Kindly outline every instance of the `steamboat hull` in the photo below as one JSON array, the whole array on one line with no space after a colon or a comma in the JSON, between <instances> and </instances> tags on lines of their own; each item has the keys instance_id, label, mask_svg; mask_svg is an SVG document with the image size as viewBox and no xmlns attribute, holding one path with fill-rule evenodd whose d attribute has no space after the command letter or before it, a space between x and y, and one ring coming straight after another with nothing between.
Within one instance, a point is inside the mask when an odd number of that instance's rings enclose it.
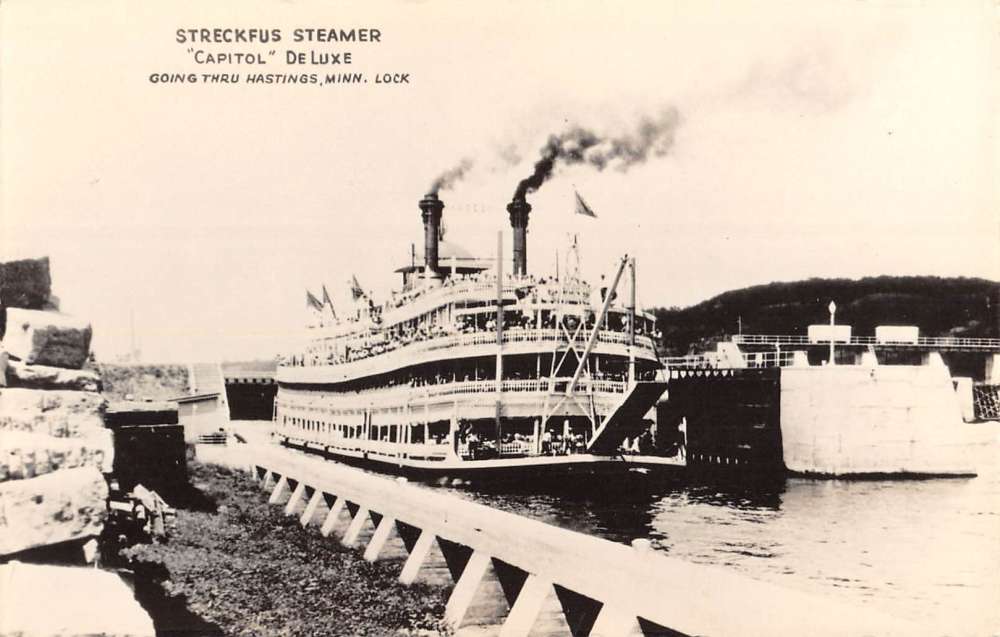
<instances>
[{"instance_id":1,"label":"steamboat hull","mask_svg":"<svg viewBox=\"0 0 1000 637\"><path fill-rule=\"evenodd\" d=\"M681 476L684 468L684 461L678 457L667 458L655 456L600 456L589 454L515 458L498 458L482 460L426 461L327 447L303 440L283 437L281 444L286 447L359 468L405 477L412 480L447 485L503 485L507 487L523 486L532 490L543 488L547 490L578 489L581 481L605 483L606 487L633 486L638 483L666 480Z\"/></svg>"}]
</instances>

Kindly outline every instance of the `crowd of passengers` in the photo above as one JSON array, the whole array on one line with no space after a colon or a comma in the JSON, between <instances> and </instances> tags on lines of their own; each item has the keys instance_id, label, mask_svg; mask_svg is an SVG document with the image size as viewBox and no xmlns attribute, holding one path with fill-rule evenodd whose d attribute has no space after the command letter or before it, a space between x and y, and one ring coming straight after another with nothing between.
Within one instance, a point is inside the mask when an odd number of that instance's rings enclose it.
<instances>
[{"instance_id":1,"label":"crowd of passengers","mask_svg":"<svg viewBox=\"0 0 1000 637\"><path fill-rule=\"evenodd\" d=\"M492 315L479 323L474 315L460 315L450 324L425 321L416 326L407 326L395 331L381 331L356 340L346 347L344 353L316 351L284 358L282 364L294 366L335 365L352 362L387 353L414 343L442 337L481 332L490 333L496 330L496 317ZM522 313L506 311L503 322L503 330L513 333L536 328L536 323L533 318ZM540 324L542 329L556 329L556 313L543 313ZM628 333L627 321L607 325L609 331ZM642 322L638 322L635 332L637 336L647 335ZM594 318L590 316L584 329L592 329ZM658 329L651 334L658 342L662 335Z\"/></svg>"},{"instance_id":2,"label":"crowd of passengers","mask_svg":"<svg viewBox=\"0 0 1000 637\"><path fill-rule=\"evenodd\" d=\"M586 452L586 441L582 433L569 433L565 435L546 430L541 437L541 455L557 456ZM460 449L464 450L463 455L475 460L495 458L500 456L495 440L487 437L482 438L473 431L460 434L459 439ZM505 455L533 455L535 439L531 436L518 433L511 434L507 433L501 438L501 445Z\"/></svg>"},{"instance_id":3,"label":"crowd of passengers","mask_svg":"<svg viewBox=\"0 0 1000 637\"><path fill-rule=\"evenodd\" d=\"M554 302L558 299L564 283L557 280L544 277L537 278L533 275L517 277L508 274L504 277L506 285L515 285L530 288L533 302L540 300ZM480 272L464 274L459 273L447 275L440 284L441 288L447 288L458 287L469 284L496 284L496 274L491 271L485 270ZM392 292L389 302L385 305L386 309L397 308L412 302L430 292L440 288L435 285L421 285L409 290L398 292ZM574 294L586 296L589 292L589 286L582 281L568 287Z\"/></svg>"}]
</instances>

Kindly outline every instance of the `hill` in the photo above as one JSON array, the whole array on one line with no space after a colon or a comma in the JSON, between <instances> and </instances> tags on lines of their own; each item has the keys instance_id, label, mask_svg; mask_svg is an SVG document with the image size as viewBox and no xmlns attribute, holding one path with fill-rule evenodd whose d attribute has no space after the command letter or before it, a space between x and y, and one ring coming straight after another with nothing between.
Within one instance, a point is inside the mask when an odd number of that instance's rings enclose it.
<instances>
[{"instance_id":1,"label":"hill","mask_svg":"<svg viewBox=\"0 0 1000 637\"><path fill-rule=\"evenodd\" d=\"M829 322L828 304L831 299L837 303L836 323L852 325L854 335L873 335L876 325L918 325L923 336L1000 337L1000 283L978 278L898 277L881 276L859 279L812 279L794 282L777 282L727 292L687 308L654 308L658 327L662 331L664 352L668 355L678 355L710 349L714 342L736 332L741 321L743 333L774 334L806 334L808 324Z\"/></svg>"}]
</instances>

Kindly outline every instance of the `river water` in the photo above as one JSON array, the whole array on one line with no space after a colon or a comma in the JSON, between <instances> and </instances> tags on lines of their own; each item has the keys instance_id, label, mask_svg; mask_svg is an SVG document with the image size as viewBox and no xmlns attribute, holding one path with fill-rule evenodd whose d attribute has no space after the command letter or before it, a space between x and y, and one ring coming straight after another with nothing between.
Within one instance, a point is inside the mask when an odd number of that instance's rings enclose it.
<instances>
[{"instance_id":1,"label":"river water","mask_svg":"<svg viewBox=\"0 0 1000 637\"><path fill-rule=\"evenodd\" d=\"M917 480L848 481L789 478L767 486L724 486L680 480L649 490L613 490L555 495L492 493L460 488L448 489L464 497L563 527L617 541L648 538L657 550L686 561L730 567L752 578L829 597L850 604L860 604L915 621L926 635L1000 635L1000 441L993 435L978 448L980 473L976 478Z\"/></svg>"}]
</instances>

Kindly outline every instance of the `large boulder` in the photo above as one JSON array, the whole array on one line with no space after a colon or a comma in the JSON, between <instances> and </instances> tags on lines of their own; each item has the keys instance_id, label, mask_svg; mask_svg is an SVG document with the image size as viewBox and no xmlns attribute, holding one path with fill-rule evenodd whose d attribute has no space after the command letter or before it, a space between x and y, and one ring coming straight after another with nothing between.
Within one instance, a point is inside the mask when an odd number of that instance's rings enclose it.
<instances>
[{"instance_id":1,"label":"large boulder","mask_svg":"<svg viewBox=\"0 0 1000 637\"><path fill-rule=\"evenodd\" d=\"M48 312L15 308L8 308L7 313L7 329L3 339L3 347L11 356L27 364L34 364L76 369L82 368L88 357L92 333L91 325L86 321L56 312Z\"/></svg>"},{"instance_id":2,"label":"large boulder","mask_svg":"<svg viewBox=\"0 0 1000 637\"><path fill-rule=\"evenodd\" d=\"M48 257L34 259L26 259L0 263L0 304L10 308L44 309L49 302L51 295L51 278Z\"/></svg>"},{"instance_id":3,"label":"large boulder","mask_svg":"<svg viewBox=\"0 0 1000 637\"><path fill-rule=\"evenodd\" d=\"M101 379L97 372L89 369L80 370L40 365L31 365L18 361L11 361L7 366L5 377L7 387L18 387L40 389L54 389L96 392L102 389Z\"/></svg>"},{"instance_id":4,"label":"large boulder","mask_svg":"<svg viewBox=\"0 0 1000 637\"><path fill-rule=\"evenodd\" d=\"M82 467L58 471L30 479L8 481L0 483L0 555L6 555L37 547L100 535L106 515L107 484L101 472L96 467Z\"/></svg>"},{"instance_id":5,"label":"large boulder","mask_svg":"<svg viewBox=\"0 0 1000 637\"><path fill-rule=\"evenodd\" d=\"M20 431L8 431L0 435L0 481L27 479L59 470L88 466L94 467L105 473L111 473L113 466L114 447L112 431L105 429L92 431L80 438L58 438L43 434Z\"/></svg>"},{"instance_id":6,"label":"large boulder","mask_svg":"<svg viewBox=\"0 0 1000 637\"><path fill-rule=\"evenodd\" d=\"M58 390L52 391L22 388L0 388L0 434L5 430L33 432L58 437L80 437L94 430L104 429L103 417L107 402L100 394L93 392Z\"/></svg>"},{"instance_id":7,"label":"large boulder","mask_svg":"<svg viewBox=\"0 0 1000 637\"><path fill-rule=\"evenodd\" d=\"M114 572L90 568L46 565L13 562L0 566L0 581L5 582L4 597L4 612L0 617L0 635L107 635L137 637L153 636L155 631L152 619L136 599L132 590L121 577Z\"/></svg>"}]
</instances>

